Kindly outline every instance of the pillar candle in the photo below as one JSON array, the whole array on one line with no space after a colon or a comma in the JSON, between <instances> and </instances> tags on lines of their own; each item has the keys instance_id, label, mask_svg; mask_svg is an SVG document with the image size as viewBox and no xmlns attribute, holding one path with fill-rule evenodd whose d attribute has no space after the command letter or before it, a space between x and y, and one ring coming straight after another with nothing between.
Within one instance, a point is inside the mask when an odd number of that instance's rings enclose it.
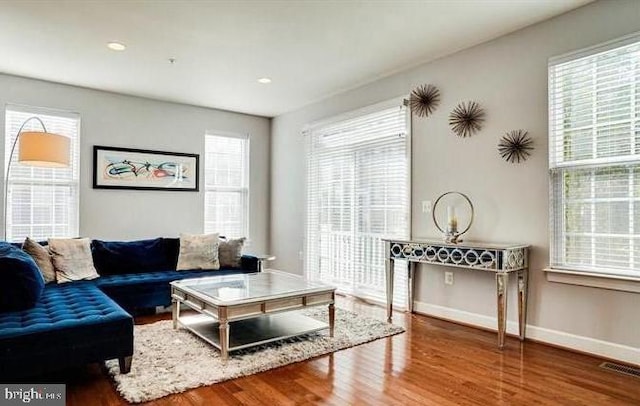
<instances>
[{"instance_id":1,"label":"pillar candle","mask_svg":"<svg viewBox=\"0 0 640 406\"><path fill-rule=\"evenodd\" d=\"M454 232L457 231L457 219L455 213L455 209L452 205L447 207L447 211L448 227L450 232Z\"/></svg>"}]
</instances>

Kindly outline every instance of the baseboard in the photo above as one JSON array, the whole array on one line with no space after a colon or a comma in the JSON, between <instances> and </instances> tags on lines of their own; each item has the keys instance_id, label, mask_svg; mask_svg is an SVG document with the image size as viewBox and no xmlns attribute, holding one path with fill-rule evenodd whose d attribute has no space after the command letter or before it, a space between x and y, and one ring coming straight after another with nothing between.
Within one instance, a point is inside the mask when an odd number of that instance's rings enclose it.
<instances>
[{"instance_id":1,"label":"baseboard","mask_svg":"<svg viewBox=\"0 0 640 406\"><path fill-rule=\"evenodd\" d=\"M575 351L581 352L636 365L640 365L640 348L633 347L568 333L527 324L526 335L528 339ZM495 331L497 322L496 318L479 314L427 303L415 301L413 310L418 313ZM518 322L507 320L507 334L518 335Z\"/></svg>"}]
</instances>

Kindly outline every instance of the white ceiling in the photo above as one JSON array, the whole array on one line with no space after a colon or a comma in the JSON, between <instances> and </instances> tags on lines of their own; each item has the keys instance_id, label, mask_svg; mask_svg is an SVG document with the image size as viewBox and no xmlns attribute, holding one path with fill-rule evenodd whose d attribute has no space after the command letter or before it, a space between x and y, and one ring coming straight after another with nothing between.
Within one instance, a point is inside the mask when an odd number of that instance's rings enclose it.
<instances>
[{"instance_id":1,"label":"white ceiling","mask_svg":"<svg viewBox=\"0 0 640 406\"><path fill-rule=\"evenodd\" d=\"M267 116L275 116L416 65L488 40L586 4L592 0L527 0L321 1L124 1L0 0L0 72L147 97ZM124 52L113 52L104 45L113 39L129 46ZM273 79L270 85L259 84L256 80L264 75ZM172 66L168 58L177 58Z\"/></svg>"}]
</instances>

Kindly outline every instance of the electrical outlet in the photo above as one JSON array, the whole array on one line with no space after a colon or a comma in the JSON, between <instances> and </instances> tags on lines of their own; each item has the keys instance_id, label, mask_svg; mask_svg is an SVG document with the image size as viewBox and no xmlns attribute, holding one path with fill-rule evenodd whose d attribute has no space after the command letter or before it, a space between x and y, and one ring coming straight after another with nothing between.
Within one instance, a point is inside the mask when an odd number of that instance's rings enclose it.
<instances>
[{"instance_id":1,"label":"electrical outlet","mask_svg":"<svg viewBox=\"0 0 640 406\"><path fill-rule=\"evenodd\" d=\"M430 213L432 209L432 202L429 200L424 200L426 201L422 201L422 212L425 213Z\"/></svg>"},{"instance_id":2,"label":"electrical outlet","mask_svg":"<svg viewBox=\"0 0 640 406\"><path fill-rule=\"evenodd\" d=\"M445 274L445 284L448 285L452 285L454 284L453 273L454 272L446 271Z\"/></svg>"},{"instance_id":3,"label":"electrical outlet","mask_svg":"<svg viewBox=\"0 0 640 406\"><path fill-rule=\"evenodd\" d=\"M304 253L303 251L299 251L298 254L299 260L303 261L304 259Z\"/></svg>"}]
</instances>

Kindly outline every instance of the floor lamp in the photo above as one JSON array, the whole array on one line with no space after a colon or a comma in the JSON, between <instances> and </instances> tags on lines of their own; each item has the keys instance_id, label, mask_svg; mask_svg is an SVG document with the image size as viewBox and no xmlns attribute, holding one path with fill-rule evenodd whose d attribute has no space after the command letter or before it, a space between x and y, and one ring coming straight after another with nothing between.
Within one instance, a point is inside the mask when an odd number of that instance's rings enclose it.
<instances>
[{"instance_id":1,"label":"floor lamp","mask_svg":"<svg viewBox=\"0 0 640 406\"><path fill-rule=\"evenodd\" d=\"M11 169L11 165L14 153L19 139L20 143L18 158L18 162L24 165L46 167L65 167L69 166L70 156L70 139L64 136L51 133L48 132L44 123L40 118L33 116L23 122L13 143L9 157L5 179L4 194L4 229L3 240L7 239L8 208L7 204L8 200L9 178ZM43 128L43 132L22 131L26 124L32 120L37 120Z\"/></svg>"}]
</instances>

